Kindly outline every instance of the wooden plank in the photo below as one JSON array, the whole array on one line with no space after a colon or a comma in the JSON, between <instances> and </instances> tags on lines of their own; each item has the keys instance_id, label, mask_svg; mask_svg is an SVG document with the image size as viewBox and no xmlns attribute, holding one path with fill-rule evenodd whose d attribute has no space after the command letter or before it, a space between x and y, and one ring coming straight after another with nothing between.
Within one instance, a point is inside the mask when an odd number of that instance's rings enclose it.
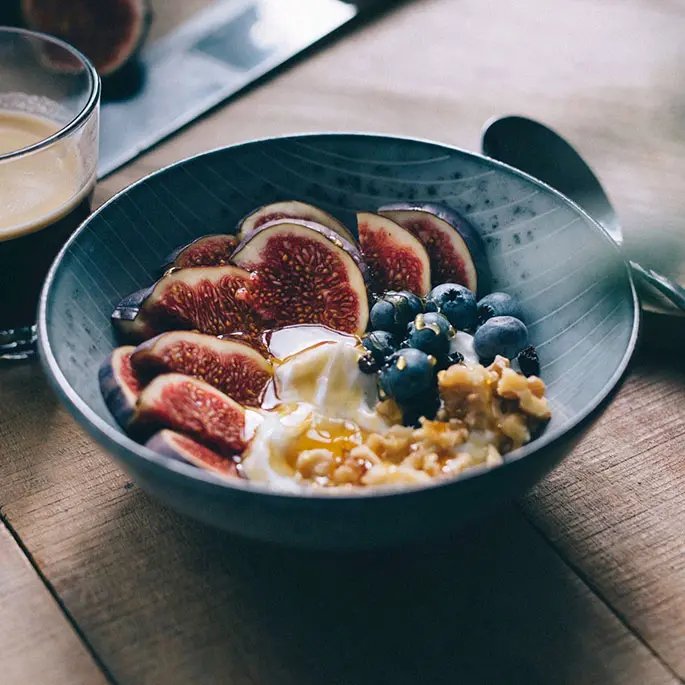
<instances>
[{"instance_id":1,"label":"wooden plank","mask_svg":"<svg viewBox=\"0 0 685 685\"><path fill-rule=\"evenodd\" d=\"M55 404L37 368L23 365L2 375L2 393L11 416L0 419L0 449L8 454L7 424L17 438L11 458L0 466L4 495L3 507L117 683L180 683L225 680L232 683L332 683L501 682L510 681L576 683L674 683L673 676L580 581L514 508L439 548L370 554L337 555L287 550L243 542L180 517L152 501L128 481ZM40 433L33 430L31 418L37 410L49 416Z\"/></svg>"},{"instance_id":2,"label":"wooden plank","mask_svg":"<svg viewBox=\"0 0 685 685\"><path fill-rule=\"evenodd\" d=\"M0 521L0 681L5 685L27 685L36 683L74 685L104 684L106 680L61 610L24 554L5 526Z\"/></svg>"},{"instance_id":3,"label":"wooden plank","mask_svg":"<svg viewBox=\"0 0 685 685\"><path fill-rule=\"evenodd\" d=\"M683 448L675 400L682 400L670 371L673 357L641 358L602 419L591 430L574 453L525 504L526 513L612 607L610 611L513 510L455 540L451 546L422 553L341 557L299 553L249 545L185 521L148 500L73 424L46 389L38 370L30 365L0 370L1 505L99 654L120 682L181 682L219 678L234 682L452 682L457 679L540 682L673 682L672 671L683 677L681 601L685 594L681 546L684 500L676 458ZM428 137L474 148L482 120L505 109L545 119L571 137L598 168L624 218L631 250L649 240L649 257L662 267L677 269L679 229L685 203L679 187L685 170L685 122L679 115L681 96L677 76L682 60L685 13L679 3L562 1L424 0L408 4L208 117L99 185L99 201L127 183L183 156L246 138L306 130L374 130ZM653 432L659 445L644 441Z\"/></svg>"},{"instance_id":4,"label":"wooden plank","mask_svg":"<svg viewBox=\"0 0 685 685\"><path fill-rule=\"evenodd\" d=\"M681 677L685 677L685 508L685 471L682 464L685 451L685 366L678 351L661 350L657 357L650 347L643 351L636 363L636 369L595 426L564 464L541 483L526 500L525 511L569 561L582 572L596 590L623 618Z\"/></svg>"}]
</instances>

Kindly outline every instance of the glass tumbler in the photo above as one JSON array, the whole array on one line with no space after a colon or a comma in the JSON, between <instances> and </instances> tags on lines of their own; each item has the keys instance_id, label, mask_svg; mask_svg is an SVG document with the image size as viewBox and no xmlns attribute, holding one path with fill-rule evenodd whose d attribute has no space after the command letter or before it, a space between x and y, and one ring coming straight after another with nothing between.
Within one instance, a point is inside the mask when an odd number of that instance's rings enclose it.
<instances>
[{"instance_id":1,"label":"glass tumbler","mask_svg":"<svg viewBox=\"0 0 685 685\"><path fill-rule=\"evenodd\" d=\"M0 27L0 359L23 359L35 354L35 320L41 286L53 260L71 233L88 215L96 176L100 82L94 67L80 52L56 38L20 29Z\"/></svg>"}]
</instances>

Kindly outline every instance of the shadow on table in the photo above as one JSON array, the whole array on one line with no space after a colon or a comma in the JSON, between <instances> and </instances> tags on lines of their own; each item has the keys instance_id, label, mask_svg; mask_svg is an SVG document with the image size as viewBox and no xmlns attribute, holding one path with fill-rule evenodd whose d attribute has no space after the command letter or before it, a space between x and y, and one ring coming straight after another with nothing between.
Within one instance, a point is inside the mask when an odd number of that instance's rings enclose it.
<instances>
[{"instance_id":1,"label":"shadow on table","mask_svg":"<svg viewBox=\"0 0 685 685\"><path fill-rule=\"evenodd\" d=\"M243 550L239 572L250 578L243 591L254 620L252 628L256 646L271 654L271 664L264 676L277 666L295 683L423 683L548 681L550 664L556 662L558 683L566 679L558 672L580 647L566 628L570 622L579 628L568 600L579 590L563 572L549 573L551 551L512 509L474 530L435 547L401 552L341 556L261 549L255 546ZM546 665L540 664L539 654L544 651Z\"/></svg>"},{"instance_id":2,"label":"shadow on table","mask_svg":"<svg viewBox=\"0 0 685 685\"><path fill-rule=\"evenodd\" d=\"M147 529L135 538L128 535L126 552L111 550L112 560L129 561L137 574L130 589L126 582L108 589L108 602L118 608L121 648L144 656L148 668L137 673L138 661L113 666L114 677L153 677L150 682L184 682L182 678L203 676L210 683L222 673L231 683L326 684L402 684L473 682L578 682L603 675L603 663L590 652L607 636L599 633L607 612L514 507L465 533L430 548L343 555L285 549L246 542L182 519L137 494L130 499L131 513L144 509ZM129 592L144 594L132 614Z\"/></svg>"}]
</instances>

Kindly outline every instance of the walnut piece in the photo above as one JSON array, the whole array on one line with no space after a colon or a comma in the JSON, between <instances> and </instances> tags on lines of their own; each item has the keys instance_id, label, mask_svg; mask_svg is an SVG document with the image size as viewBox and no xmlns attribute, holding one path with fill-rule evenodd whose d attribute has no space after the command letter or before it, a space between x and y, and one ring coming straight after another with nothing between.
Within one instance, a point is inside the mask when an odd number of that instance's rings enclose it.
<instances>
[{"instance_id":1,"label":"walnut piece","mask_svg":"<svg viewBox=\"0 0 685 685\"><path fill-rule=\"evenodd\" d=\"M438 388L442 405L435 421L421 418L419 428L401 426L402 412L393 399L378 403L377 410L392 426L384 433L367 433L361 443L338 457L326 449L310 449L299 454L295 466L297 479L325 486L367 486L422 483L437 477L454 476L472 468L489 468L502 463L502 455L529 442L535 429L551 416L543 381L535 376L526 377L512 369L509 360L498 356L490 366L456 364L438 373Z\"/></svg>"}]
</instances>

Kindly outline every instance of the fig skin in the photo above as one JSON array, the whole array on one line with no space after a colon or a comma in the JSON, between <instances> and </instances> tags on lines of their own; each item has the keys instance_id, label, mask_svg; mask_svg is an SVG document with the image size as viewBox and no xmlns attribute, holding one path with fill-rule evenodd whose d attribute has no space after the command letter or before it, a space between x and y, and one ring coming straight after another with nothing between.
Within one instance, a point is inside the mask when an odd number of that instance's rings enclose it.
<instances>
[{"instance_id":1,"label":"fig skin","mask_svg":"<svg viewBox=\"0 0 685 685\"><path fill-rule=\"evenodd\" d=\"M364 265L359 251L350 243L329 229L313 222L293 219L271 221L258 228L239 244L232 258L235 264L251 272L252 285L247 298L271 329L297 324L320 324L341 332L361 335L366 329L369 311ZM277 286L287 282L289 290Z\"/></svg>"},{"instance_id":2,"label":"fig skin","mask_svg":"<svg viewBox=\"0 0 685 685\"><path fill-rule=\"evenodd\" d=\"M182 268L196 266L221 266L230 264L230 257L238 242L237 237L229 234L210 234L198 238L176 249L166 258L162 267L163 272L173 267Z\"/></svg>"},{"instance_id":3,"label":"fig skin","mask_svg":"<svg viewBox=\"0 0 685 685\"><path fill-rule=\"evenodd\" d=\"M244 406L259 407L265 387L273 375L273 368L269 361L247 344L226 338L220 339L213 336L190 331L176 331L161 334L139 345L131 354L131 366L140 379L149 380L162 373L176 372L195 377L205 381Z\"/></svg>"},{"instance_id":4,"label":"fig skin","mask_svg":"<svg viewBox=\"0 0 685 685\"><path fill-rule=\"evenodd\" d=\"M57 36L83 52L92 61L101 77L110 77L121 69L137 55L146 38L152 18L152 14L148 0L56 0L21 0L21 13L28 28ZM58 71L72 71L76 65L56 60L54 55L47 55L51 65Z\"/></svg>"},{"instance_id":5,"label":"fig skin","mask_svg":"<svg viewBox=\"0 0 685 685\"><path fill-rule=\"evenodd\" d=\"M336 218L313 205L295 200L281 201L265 205L252 212L242 219L238 227L238 234L243 241L256 229L268 223L290 219L309 221L316 223L333 231L350 244L355 245L356 241L352 233Z\"/></svg>"},{"instance_id":6,"label":"fig skin","mask_svg":"<svg viewBox=\"0 0 685 685\"><path fill-rule=\"evenodd\" d=\"M491 278L484 245L478 230L459 213L444 205L429 203L393 203L379 208L378 212L406 228L424 244L430 257L433 285L451 282L463 285L480 296L488 292L490 288ZM451 249L456 263L452 267L446 256ZM434 238L429 237L428 233L434 234Z\"/></svg>"},{"instance_id":7,"label":"fig skin","mask_svg":"<svg viewBox=\"0 0 685 685\"><path fill-rule=\"evenodd\" d=\"M136 349L132 346L123 346L115 349L107 357L99 368L98 377L101 392L106 405L119 425L126 429L129 425L133 416L142 385L131 365L131 355Z\"/></svg>"},{"instance_id":8,"label":"fig skin","mask_svg":"<svg viewBox=\"0 0 685 685\"><path fill-rule=\"evenodd\" d=\"M431 274L429 256L423 244L409 231L387 217L369 212L360 212L357 216L358 228L361 250L368 267L372 291L378 295L390 290L408 290L419 296L424 296L429 292L431 284Z\"/></svg>"},{"instance_id":9,"label":"fig skin","mask_svg":"<svg viewBox=\"0 0 685 685\"><path fill-rule=\"evenodd\" d=\"M145 444L149 449L172 459L189 463L199 468L210 471L227 478L241 478L235 460L224 456L208 448L185 435L168 429L163 429L152 436Z\"/></svg>"},{"instance_id":10,"label":"fig skin","mask_svg":"<svg viewBox=\"0 0 685 685\"><path fill-rule=\"evenodd\" d=\"M155 284L141 305L139 316L150 325L153 335L170 330L194 330L213 335L242 333L247 341L259 348L264 325L247 301L247 292L252 286L250 273L235 266L214 266L210 267L190 267L169 271Z\"/></svg>"},{"instance_id":11,"label":"fig skin","mask_svg":"<svg viewBox=\"0 0 685 685\"><path fill-rule=\"evenodd\" d=\"M140 312L142 304L152 291L153 285L133 292L122 299L116 306L111 315L111 321L120 338L125 341L136 342L147 339L156 333L144 316Z\"/></svg>"},{"instance_id":12,"label":"fig skin","mask_svg":"<svg viewBox=\"0 0 685 685\"><path fill-rule=\"evenodd\" d=\"M168 373L156 377L141 391L129 429L136 438L146 438L161 428L169 428L187 435L200 443L226 457L231 457L242 452L245 446L245 412L242 406L206 382L179 373Z\"/></svg>"}]
</instances>

